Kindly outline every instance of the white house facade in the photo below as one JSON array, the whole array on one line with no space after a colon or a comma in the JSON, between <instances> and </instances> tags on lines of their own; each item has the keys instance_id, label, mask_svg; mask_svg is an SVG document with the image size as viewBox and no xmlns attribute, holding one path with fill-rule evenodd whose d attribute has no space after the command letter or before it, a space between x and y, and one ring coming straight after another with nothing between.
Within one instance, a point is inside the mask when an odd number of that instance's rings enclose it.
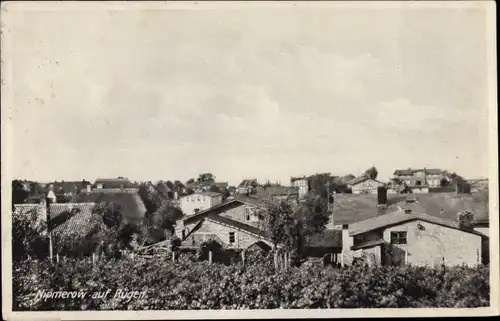
<instances>
[{"instance_id":1,"label":"white house facade","mask_svg":"<svg viewBox=\"0 0 500 321\"><path fill-rule=\"evenodd\" d=\"M222 203L222 195L218 193L212 192L196 192L196 193L182 197L180 200L180 205L182 212L186 215L192 215L198 212L206 210Z\"/></svg>"}]
</instances>

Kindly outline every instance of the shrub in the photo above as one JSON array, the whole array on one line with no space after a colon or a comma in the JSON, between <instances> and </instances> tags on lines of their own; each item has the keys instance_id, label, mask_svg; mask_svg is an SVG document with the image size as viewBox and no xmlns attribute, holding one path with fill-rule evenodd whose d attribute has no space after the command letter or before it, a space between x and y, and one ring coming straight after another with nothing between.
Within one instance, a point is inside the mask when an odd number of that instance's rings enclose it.
<instances>
[{"instance_id":1,"label":"shrub","mask_svg":"<svg viewBox=\"0 0 500 321\"><path fill-rule=\"evenodd\" d=\"M138 256L133 260L126 258L118 260L110 259L97 262L94 267L90 259L70 259L63 263L53 265L45 261L29 260L14 264L13 275L13 292L14 310L127 310L214 309L337 308L478 307L489 305L489 269L484 266L473 268L461 266L446 269L425 267L378 267L354 266L342 269L305 266L275 271L272 264L255 263L224 265L217 263L210 264L206 261L196 261L193 257L182 254L175 264L167 258L146 258ZM35 301L36 291L45 290L86 291L87 297L75 299L54 299ZM129 300L113 296L117 290L145 291L145 297ZM104 292L109 289L112 293L106 298L91 298L94 292Z\"/></svg>"}]
</instances>

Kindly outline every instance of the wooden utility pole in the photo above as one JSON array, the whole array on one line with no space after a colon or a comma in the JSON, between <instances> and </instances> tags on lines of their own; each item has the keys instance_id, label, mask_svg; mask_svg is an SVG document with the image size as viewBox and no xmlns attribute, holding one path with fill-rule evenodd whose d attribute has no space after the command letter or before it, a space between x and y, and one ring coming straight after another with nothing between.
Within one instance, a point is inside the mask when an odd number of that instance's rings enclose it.
<instances>
[{"instance_id":1,"label":"wooden utility pole","mask_svg":"<svg viewBox=\"0 0 500 321\"><path fill-rule=\"evenodd\" d=\"M51 229L51 219L50 202L48 197L44 196L45 198L45 202L47 217L47 228L49 243L49 257L51 262L53 262L53 249Z\"/></svg>"}]
</instances>

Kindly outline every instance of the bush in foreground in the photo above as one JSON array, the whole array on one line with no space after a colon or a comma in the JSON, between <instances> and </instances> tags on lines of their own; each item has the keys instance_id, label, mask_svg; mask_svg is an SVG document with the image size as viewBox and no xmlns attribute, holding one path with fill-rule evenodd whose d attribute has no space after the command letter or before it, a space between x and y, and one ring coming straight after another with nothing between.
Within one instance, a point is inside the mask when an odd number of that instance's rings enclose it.
<instances>
[{"instance_id":1,"label":"bush in foreground","mask_svg":"<svg viewBox=\"0 0 500 321\"><path fill-rule=\"evenodd\" d=\"M53 265L48 262L31 260L13 266L13 310L136 310L225 309L328 308L395 308L418 307L480 307L489 305L489 267L481 266L476 268L462 267L444 268L402 267L380 267L372 268L357 266L341 269L304 266L286 271L275 271L271 265L258 264L234 265L210 264L206 262L195 262L183 257L174 264L167 258L149 258L136 257L135 260L128 259L101 261L94 266L90 259L72 260ZM36 301L37 290L54 291L76 291L88 294L83 298L55 298ZM145 291L144 297L130 299L113 297L118 289L125 291ZM108 289L111 293L105 298L93 298L92 293L105 293Z\"/></svg>"}]
</instances>

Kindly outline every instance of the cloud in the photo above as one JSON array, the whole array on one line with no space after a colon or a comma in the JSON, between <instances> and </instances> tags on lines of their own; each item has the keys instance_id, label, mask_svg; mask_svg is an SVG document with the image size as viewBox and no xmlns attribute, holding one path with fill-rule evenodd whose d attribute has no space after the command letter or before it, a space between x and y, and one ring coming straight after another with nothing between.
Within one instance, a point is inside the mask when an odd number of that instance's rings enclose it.
<instances>
[{"instance_id":1,"label":"cloud","mask_svg":"<svg viewBox=\"0 0 500 321\"><path fill-rule=\"evenodd\" d=\"M463 122L464 120L464 113L458 109L446 109L438 106L424 105L416 105L405 99L398 98L391 101L380 103L372 110L375 115L374 122L378 127L383 127L395 129L401 131L418 131L427 132L445 129L447 126Z\"/></svg>"}]
</instances>

